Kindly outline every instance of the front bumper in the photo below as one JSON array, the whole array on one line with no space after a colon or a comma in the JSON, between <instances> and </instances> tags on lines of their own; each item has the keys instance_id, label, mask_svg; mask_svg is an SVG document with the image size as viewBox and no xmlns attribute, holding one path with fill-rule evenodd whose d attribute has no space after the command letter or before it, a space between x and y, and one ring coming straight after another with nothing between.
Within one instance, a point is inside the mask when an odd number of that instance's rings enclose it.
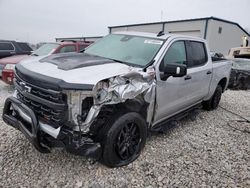
<instances>
[{"instance_id":1,"label":"front bumper","mask_svg":"<svg viewBox=\"0 0 250 188\"><path fill-rule=\"evenodd\" d=\"M37 150L43 153L47 153L50 152L50 148L55 147L63 147L71 153L88 157L99 159L102 153L100 144L94 142L90 138L77 134L77 137L73 130L66 129L61 126L56 129L49 125L43 123L39 121L32 109L31 109L26 105L21 102L15 97L10 97L6 99L3 112L3 121L22 132L25 136L34 146Z\"/></svg>"}]
</instances>

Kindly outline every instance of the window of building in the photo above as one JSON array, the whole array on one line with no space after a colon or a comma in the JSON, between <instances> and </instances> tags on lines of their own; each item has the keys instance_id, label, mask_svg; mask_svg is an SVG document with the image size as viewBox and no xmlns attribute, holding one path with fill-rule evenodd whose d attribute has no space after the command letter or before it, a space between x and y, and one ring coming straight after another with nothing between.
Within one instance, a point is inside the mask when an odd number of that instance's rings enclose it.
<instances>
[{"instance_id":1,"label":"window of building","mask_svg":"<svg viewBox=\"0 0 250 188\"><path fill-rule=\"evenodd\" d=\"M222 27L219 27L218 32L220 35L222 32Z\"/></svg>"}]
</instances>

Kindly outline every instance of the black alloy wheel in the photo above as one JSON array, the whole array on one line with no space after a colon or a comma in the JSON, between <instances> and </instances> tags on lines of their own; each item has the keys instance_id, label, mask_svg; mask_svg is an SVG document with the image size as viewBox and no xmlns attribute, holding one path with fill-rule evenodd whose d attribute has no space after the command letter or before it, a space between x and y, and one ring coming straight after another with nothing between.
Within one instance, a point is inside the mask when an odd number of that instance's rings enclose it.
<instances>
[{"instance_id":1,"label":"black alloy wheel","mask_svg":"<svg viewBox=\"0 0 250 188\"><path fill-rule=\"evenodd\" d=\"M147 136L147 125L144 118L140 114L136 112L121 112L111 118L109 123L107 124L108 126L107 130L103 134L103 138L104 138L102 142L103 154L101 162L110 167L118 167L126 165L132 162L137 159L145 145Z\"/></svg>"},{"instance_id":2,"label":"black alloy wheel","mask_svg":"<svg viewBox=\"0 0 250 188\"><path fill-rule=\"evenodd\" d=\"M140 143L141 141L139 129L137 124L133 122L131 123L127 123L122 129L119 134L117 138L116 145L115 149L116 149L117 154L119 155L122 160L127 160L133 156L134 154L138 152Z\"/></svg>"},{"instance_id":3,"label":"black alloy wheel","mask_svg":"<svg viewBox=\"0 0 250 188\"><path fill-rule=\"evenodd\" d=\"M214 93L212 97L207 101L203 101L203 103L202 104L204 109L209 110L213 110L218 108L220 100L221 100L222 92L223 91L221 86L219 84L216 88Z\"/></svg>"}]
</instances>

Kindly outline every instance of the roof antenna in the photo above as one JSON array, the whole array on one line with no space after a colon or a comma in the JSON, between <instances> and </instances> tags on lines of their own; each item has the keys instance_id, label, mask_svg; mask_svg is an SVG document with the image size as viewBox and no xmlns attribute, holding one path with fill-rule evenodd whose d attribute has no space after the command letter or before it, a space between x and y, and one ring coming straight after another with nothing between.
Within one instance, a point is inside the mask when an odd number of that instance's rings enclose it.
<instances>
[{"instance_id":1,"label":"roof antenna","mask_svg":"<svg viewBox=\"0 0 250 188\"><path fill-rule=\"evenodd\" d=\"M157 37L159 37L165 35L164 31L160 31L157 35Z\"/></svg>"}]
</instances>

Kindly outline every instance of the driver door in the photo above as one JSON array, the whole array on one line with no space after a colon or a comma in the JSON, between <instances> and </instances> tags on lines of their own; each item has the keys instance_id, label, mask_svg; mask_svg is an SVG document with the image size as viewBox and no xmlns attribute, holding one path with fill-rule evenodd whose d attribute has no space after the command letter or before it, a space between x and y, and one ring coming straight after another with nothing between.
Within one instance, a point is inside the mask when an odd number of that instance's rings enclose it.
<instances>
[{"instance_id":1,"label":"driver door","mask_svg":"<svg viewBox=\"0 0 250 188\"><path fill-rule=\"evenodd\" d=\"M188 92L192 86L191 81L188 75L181 77L174 77L170 76L166 81L162 80L158 74L156 93L156 109L154 122L157 123L171 116L176 114L189 106L191 101L188 100L190 94ZM166 64L176 63L185 64L187 63L186 45L184 40L177 40L172 43L167 50L161 62L160 67ZM157 73L160 74L160 72Z\"/></svg>"}]
</instances>

